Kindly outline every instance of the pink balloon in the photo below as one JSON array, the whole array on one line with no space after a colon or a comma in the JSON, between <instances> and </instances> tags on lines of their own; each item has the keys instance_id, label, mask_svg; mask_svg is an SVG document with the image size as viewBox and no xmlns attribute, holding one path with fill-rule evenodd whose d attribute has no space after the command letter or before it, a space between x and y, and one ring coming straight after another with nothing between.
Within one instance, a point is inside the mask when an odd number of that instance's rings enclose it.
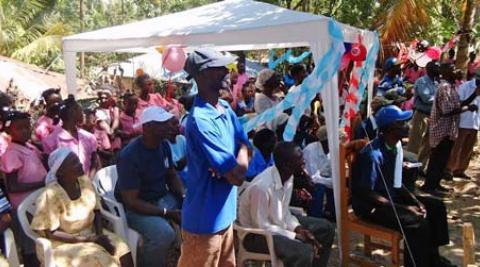
<instances>
[{"instance_id":1,"label":"pink balloon","mask_svg":"<svg viewBox=\"0 0 480 267\"><path fill-rule=\"evenodd\" d=\"M186 56L184 51L183 48L179 47L168 47L164 52L162 56L163 66L168 70L172 72L177 72L182 70L184 66L186 60Z\"/></svg>"},{"instance_id":2,"label":"pink balloon","mask_svg":"<svg viewBox=\"0 0 480 267\"><path fill-rule=\"evenodd\" d=\"M426 52L425 52L427 56L433 60L439 60L442 52L440 48L436 47L432 47L428 48Z\"/></svg>"}]
</instances>

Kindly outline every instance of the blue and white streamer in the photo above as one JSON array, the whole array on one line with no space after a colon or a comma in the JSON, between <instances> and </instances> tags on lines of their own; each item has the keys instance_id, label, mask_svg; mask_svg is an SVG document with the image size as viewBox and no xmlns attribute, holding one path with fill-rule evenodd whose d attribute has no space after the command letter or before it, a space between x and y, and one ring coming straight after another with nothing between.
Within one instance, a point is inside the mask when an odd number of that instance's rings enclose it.
<instances>
[{"instance_id":1,"label":"blue and white streamer","mask_svg":"<svg viewBox=\"0 0 480 267\"><path fill-rule=\"evenodd\" d=\"M331 46L325 55L321 58L313 71L303 82L299 90L287 94L284 100L273 107L267 110L246 122L243 126L245 131L248 132L265 123L272 121L283 113L283 111L289 108L294 107L292 114L289 119L284 134L284 140L289 141L293 139L299 121L305 109L309 107L312 100L323 88L326 83L331 80L333 76L337 73L340 64L341 58L345 50L343 43L344 40L342 31L338 24L332 19L329 20L329 34L331 41Z\"/></svg>"},{"instance_id":2,"label":"blue and white streamer","mask_svg":"<svg viewBox=\"0 0 480 267\"><path fill-rule=\"evenodd\" d=\"M296 57L292 55L293 51L290 49L288 49L287 52L280 56L276 59L274 59L275 54L274 50L270 50L269 59L268 65L269 69L275 69L278 65L284 61L286 61L291 64L297 64L301 62L306 58L312 54L309 50L304 52L300 55Z\"/></svg>"}]
</instances>

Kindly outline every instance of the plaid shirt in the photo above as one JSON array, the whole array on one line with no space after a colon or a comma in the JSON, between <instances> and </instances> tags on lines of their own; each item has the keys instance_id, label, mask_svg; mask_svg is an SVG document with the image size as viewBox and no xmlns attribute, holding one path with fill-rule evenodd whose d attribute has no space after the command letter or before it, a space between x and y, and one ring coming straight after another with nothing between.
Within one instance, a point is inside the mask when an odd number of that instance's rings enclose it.
<instances>
[{"instance_id":1,"label":"plaid shirt","mask_svg":"<svg viewBox=\"0 0 480 267\"><path fill-rule=\"evenodd\" d=\"M432 108L432 112L430 117L429 130L429 141L432 148L436 147L441 141L447 137L454 141L458 135L458 130L460 118L460 114L446 117L442 117L441 114L446 114L461 108L461 102L458 94L452 85L446 81L442 80L437 90Z\"/></svg>"}]
</instances>

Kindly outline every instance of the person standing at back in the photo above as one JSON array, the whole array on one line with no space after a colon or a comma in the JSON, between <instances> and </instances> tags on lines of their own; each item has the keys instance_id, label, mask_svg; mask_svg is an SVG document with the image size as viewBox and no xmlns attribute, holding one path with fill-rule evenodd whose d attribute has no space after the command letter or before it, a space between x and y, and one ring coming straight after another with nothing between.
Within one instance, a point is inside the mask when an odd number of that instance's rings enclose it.
<instances>
[{"instance_id":1,"label":"person standing at back","mask_svg":"<svg viewBox=\"0 0 480 267\"><path fill-rule=\"evenodd\" d=\"M430 152L428 126L428 122L432 108L432 106L438 85L436 81L439 75L439 63L431 61L427 64L426 69L427 74L417 80L414 86L414 112L411 125L412 125L409 134L409 142L407 148L407 150L418 155L418 160L421 162L425 171Z\"/></svg>"},{"instance_id":2,"label":"person standing at back","mask_svg":"<svg viewBox=\"0 0 480 267\"><path fill-rule=\"evenodd\" d=\"M207 267L219 266L224 267L235 266L234 241L232 225L236 218L237 198L237 187L243 183L248 166L248 150L249 142L235 114L227 102L219 99L219 92L228 73L226 66L234 60L208 48L196 50L189 55L184 68L187 73L194 78L198 86L198 94L195 98L186 127L188 174L186 181L187 192L182 211L182 234L183 240L178 267L203 266Z\"/></svg>"}]
</instances>

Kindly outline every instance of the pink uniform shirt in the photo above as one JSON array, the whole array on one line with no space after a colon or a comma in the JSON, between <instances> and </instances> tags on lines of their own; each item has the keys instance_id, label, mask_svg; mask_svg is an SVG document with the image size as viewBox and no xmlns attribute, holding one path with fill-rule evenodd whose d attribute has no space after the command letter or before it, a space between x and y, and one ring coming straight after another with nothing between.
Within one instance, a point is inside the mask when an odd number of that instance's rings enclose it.
<instances>
[{"instance_id":1,"label":"pink uniform shirt","mask_svg":"<svg viewBox=\"0 0 480 267\"><path fill-rule=\"evenodd\" d=\"M0 157L5 153L11 141L11 139L9 135L3 132L1 133L0 134Z\"/></svg>"},{"instance_id":2,"label":"pink uniform shirt","mask_svg":"<svg viewBox=\"0 0 480 267\"><path fill-rule=\"evenodd\" d=\"M96 139L94 135L82 129L78 128L78 140L72 136L69 132L62 128L58 126L52 133L52 134L45 138L42 142L44 148L44 152L49 154L59 147L67 147L71 149L79 158L81 163L83 164L83 168L86 174L88 174L91 167L91 157L92 153L96 152L97 148L97 143Z\"/></svg>"},{"instance_id":3,"label":"pink uniform shirt","mask_svg":"<svg viewBox=\"0 0 480 267\"><path fill-rule=\"evenodd\" d=\"M61 123L54 125L53 119L45 115L42 115L37 121L34 126L35 130L35 137L40 141L41 141L46 137L52 133L56 127L60 127Z\"/></svg>"},{"instance_id":4,"label":"pink uniform shirt","mask_svg":"<svg viewBox=\"0 0 480 267\"><path fill-rule=\"evenodd\" d=\"M141 116L142 113L145 108L152 106L160 106L158 107L166 108L167 103L163 97L160 94L156 93L151 93L153 94L149 94L149 100L147 101L144 100L139 97L138 98L138 103L136 112L137 116Z\"/></svg>"},{"instance_id":5,"label":"pink uniform shirt","mask_svg":"<svg viewBox=\"0 0 480 267\"><path fill-rule=\"evenodd\" d=\"M34 146L28 143L25 146L12 142L8 147L4 155L0 159L0 167L3 172L8 173L17 172L18 181L21 183L31 183L44 181L47 172L42 163L41 156L41 152ZM15 209L16 209L21 202L34 190L26 192L20 192L14 193L8 192L9 199Z\"/></svg>"}]
</instances>

